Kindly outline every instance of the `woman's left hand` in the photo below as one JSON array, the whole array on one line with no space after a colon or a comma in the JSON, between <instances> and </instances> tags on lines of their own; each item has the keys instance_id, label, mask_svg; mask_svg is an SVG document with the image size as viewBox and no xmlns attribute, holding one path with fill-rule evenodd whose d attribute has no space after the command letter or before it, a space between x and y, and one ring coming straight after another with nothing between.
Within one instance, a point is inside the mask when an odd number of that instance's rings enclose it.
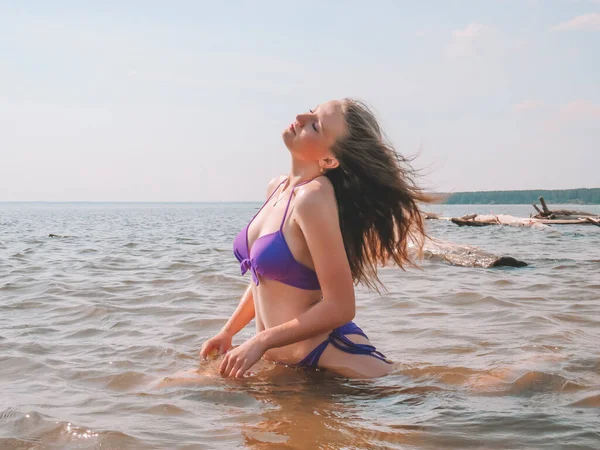
<instances>
[{"instance_id":1,"label":"woman's left hand","mask_svg":"<svg viewBox=\"0 0 600 450\"><path fill-rule=\"evenodd\" d=\"M256 336L254 336L236 348L227 352L224 357L219 368L220 376L227 377L233 376L240 379L255 363L261 359L267 349L263 342Z\"/></svg>"}]
</instances>

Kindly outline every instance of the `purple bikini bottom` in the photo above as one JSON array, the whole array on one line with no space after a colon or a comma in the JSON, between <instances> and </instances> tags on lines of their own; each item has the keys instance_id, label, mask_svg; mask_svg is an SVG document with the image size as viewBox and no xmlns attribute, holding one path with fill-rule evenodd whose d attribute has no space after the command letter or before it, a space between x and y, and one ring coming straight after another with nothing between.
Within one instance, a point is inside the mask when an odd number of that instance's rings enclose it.
<instances>
[{"instance_id":1,"label":"purple bikini bottom","mask_svg":"<svg viewBox=\"0 0 600 450\"><path fill-rule=\"evenodd\" d=\"M345 336L352 334L357 334L368 338L364 332L353 322L351 321L333 330L325 341L320 344L305 357L301 362L296 365L309 368L317 368L320 357L326 348L330 343L335 347L347 353L363 355L369 355L377 358L387 363L393 363L385 357L382 353L378 352L374 346L366 344L356 344Z\"/></svg>"}]
</instances>

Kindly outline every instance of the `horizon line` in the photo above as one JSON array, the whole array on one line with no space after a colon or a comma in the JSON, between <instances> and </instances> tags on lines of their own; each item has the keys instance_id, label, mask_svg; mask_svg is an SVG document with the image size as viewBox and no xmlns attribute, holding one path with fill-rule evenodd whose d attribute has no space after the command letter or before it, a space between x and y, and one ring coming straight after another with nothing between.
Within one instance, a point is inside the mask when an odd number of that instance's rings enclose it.
<instances>
[{"instance_id":1,"label":"horizon line","mask_svg":"<svg viewBox=\"0 0 600 450\"><path fill-rule=\"evenodd\" d=\"M192 200L186 201L170 200L164 201L142 200L139 201L135 200L0 200L0 204L7 203L172 203L184 204L197 203L249 203L264 202L264 198L260 200ZM503 189L470 191L442 192L428 192L428 194L437 195L452 195L470 193L514 192L535 191L556 191L583 190L600 189L600 187L588 188L580 187L582 188L550 189L545 188L533 189L517 189L507 190Z\"/></svg>"}]
</instances>

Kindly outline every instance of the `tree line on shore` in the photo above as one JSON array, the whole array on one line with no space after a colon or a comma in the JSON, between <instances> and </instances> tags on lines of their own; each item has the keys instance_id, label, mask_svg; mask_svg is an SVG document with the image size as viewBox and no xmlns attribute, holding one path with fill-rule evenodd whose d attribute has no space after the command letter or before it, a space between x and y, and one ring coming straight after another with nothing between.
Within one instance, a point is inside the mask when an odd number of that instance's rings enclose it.
<instances>
[{"instance_id":1,"label":"tree line on shore","mask_svg":"<svg viewBox=\"0 0 600 450\"><path fill-rule=\"evenodd\" d=\"M548 203L559 204L600 204L600 188L583 188L579 189L553 190L526 190L504 191L490 191L464 192L441 194L446 197L444 203L449 204L531 204L537 201L540 197L544 197Z\"/></svg>"}]
</instances>

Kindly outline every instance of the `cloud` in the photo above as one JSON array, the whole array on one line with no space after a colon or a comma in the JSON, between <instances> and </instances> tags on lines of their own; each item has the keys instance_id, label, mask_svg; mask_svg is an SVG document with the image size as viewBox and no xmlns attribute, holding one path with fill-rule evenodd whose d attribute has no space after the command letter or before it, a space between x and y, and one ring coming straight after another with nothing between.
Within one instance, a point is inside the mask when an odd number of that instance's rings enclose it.
<instances>
[{"instance_id":1,"label":"cloud","mask_svg":"<svg viewBox=\"0 0 600 450\"><path fill-rule=\"evenodd\" d=\"M600 31L600 13L588 13L574 18L566 22L560 24L554 27L553 30L558 31Z\"/></svg>"},{"instance_id":2,"label":"cloud","mask_svg":"<svg viewBox=\"0 0 600 450\"><path fill-rule=\"evenodd\" d=\"M455 57L469 57L482 53L483 49L483 41L488 33L489 29L487 26L479 23L472 23L462 30L456 30L452 32L452 41L447 48L447 55Z\"/></svg>"},{"instance_id":3,"label":"cloud","mask_svg":"<svg viewBox=\"0 0 600 450\"><path fill-rule=\"evenodd\" d=\"M455 30L452 35L457 38L464 38L471 39L478 35L485 27L484 25L477 23L471 23L463 30Z\"/></svg>"},{"instance_id":4,"label":"cloud","mask_svg":"<svg viewBox=\"0 0 600 450\"><path fill-rule=\"evenodd\" d=\"M571 102L563 106L560 112L567 117L574 118L596 118L600 119L600 107L590 102L580 100L580 101Z\"/></svg>"},{"instance_id":5,"label":"cloud","mask_svg":"<svg viewBox=\"0 0 600 450\"><path fill-rule=\"evenodd\" d=\"M574 124L589 125L597 129L600 124L600 106L585 100L578 100L560 106L550 118L542 123L548 129L556 129Z\"/></svg>"},{"instance_id":6,"label":"cloud","mask_svg":"<svg viewBox=\"0 0 600 450\"><path fill-rule=\"evenodd\" d=\"M527 100L513 106L513 109L515 113L523 113L529 111L531 111L542 108L544 105L544 103L539 101L533 100Z\"/></svg>"}]
</instances>

